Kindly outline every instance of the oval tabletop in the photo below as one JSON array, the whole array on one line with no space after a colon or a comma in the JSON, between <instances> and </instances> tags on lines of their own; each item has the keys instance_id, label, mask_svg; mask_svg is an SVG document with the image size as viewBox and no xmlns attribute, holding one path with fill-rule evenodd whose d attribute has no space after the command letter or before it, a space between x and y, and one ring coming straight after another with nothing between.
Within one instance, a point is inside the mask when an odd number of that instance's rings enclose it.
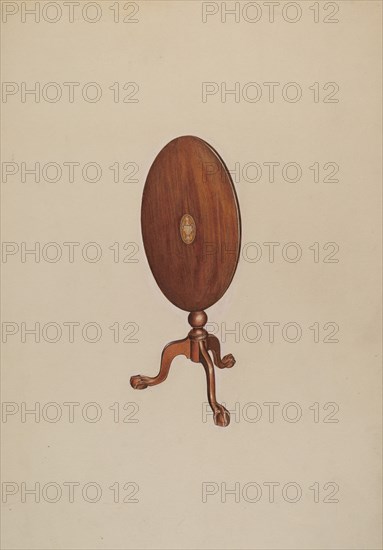
<instances>
[{"instance_id":1,"label":"oval tabletop","mask_svg":"<svg viewBox=\"0 0 383 550\"><path fill-rule=\"evenodd\" d=\"M181 309L191 312L206 309L218 301L228 288L236 270L240 251L241 229L239 207L231 177L223 161L210 145L195 136L183 136L173 140L162 149L155 159L149 171L143 193L141 215L142 234L145 250L151 270L158 285L168 300Z\"/></svg>"}]
</instances>

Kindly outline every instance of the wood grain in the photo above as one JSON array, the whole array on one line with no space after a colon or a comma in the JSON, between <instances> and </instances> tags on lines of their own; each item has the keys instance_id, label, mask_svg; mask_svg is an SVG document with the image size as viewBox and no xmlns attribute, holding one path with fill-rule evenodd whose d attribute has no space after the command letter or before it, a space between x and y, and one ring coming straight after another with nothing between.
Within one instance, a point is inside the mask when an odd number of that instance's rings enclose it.
<instances>
[{"instance_id":1,"label":"wood grain","mask_svg":"<svg viewBox=\"0 0 383 550\"><path fill-rule=\"evenodd\" d=\"M141 226L145 250L151 270L160 289L169 300L178 307L189 312L203 310L211 306L219 300L228 288L236 270L240 252L241 228L239 207L234 187L229 173L223 161L210 145L195 136L182 136L173 140L162 149L155 159L149 171L143 193L141 215ZM189 244L183 240L180 229L181 220L186 214L190 215L195 224L195 235L193 241Z\"/></svg>"}]
</instances>

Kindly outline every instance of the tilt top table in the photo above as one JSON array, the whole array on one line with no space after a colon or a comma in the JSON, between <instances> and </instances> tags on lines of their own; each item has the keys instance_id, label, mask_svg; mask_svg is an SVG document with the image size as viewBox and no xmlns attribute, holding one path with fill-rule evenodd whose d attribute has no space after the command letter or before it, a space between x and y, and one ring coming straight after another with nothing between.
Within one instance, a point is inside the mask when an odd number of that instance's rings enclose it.
<instances>
[{"instance_id":1,"label":"tilt top table","mask_svg":"<svg viewBox=\"0 0 383 550\"><path fill-rule=\"evenodd\" d=\"M129 380L134 389L143 389L163 382L167 377L173 359L180 354L194 362L202 364L206 372L208 400L213 412L215 425L226 426L230 423L230 414L216 399L214 363L217 368L231 368L236 362L231 354L221 358L220 343L216 336L208 333L204 327L207 321L205 310L217 302L227 290L235 273L240 253L241 230L240 213L234 186L229 173L223 161L215 150L203 140L193 136L183 136L170 141L158 154L149 171L143 192L141 214L141 225L144 247L151 271L160 289L170 302L179 308L189 312L188 321L192 328L186 338L169 343L163 350L159 373L154 377L136 375Z\"/></svg>"}]
</instances>

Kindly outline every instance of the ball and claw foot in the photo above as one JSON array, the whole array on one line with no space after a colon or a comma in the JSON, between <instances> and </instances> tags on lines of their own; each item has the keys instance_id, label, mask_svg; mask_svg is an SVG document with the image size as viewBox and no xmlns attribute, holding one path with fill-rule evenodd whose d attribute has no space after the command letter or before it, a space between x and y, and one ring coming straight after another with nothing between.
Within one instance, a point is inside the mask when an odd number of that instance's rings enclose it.
<instances>
[{"instance_id":1,"label":"ball and claw foot","mask_svg":"<svg viewBox=\"0 0 383 550\"><path fill-rule=\"evenodd\" d=\"M148 387L148 382L147 377L140 375L135 375L137 376L132 376L130 379L130 383L133 388L136 389L144 389Z\"/></svg>"},{"instance_id":2,"label":"ball and claw foot","mask_svg":"<svg viewBox=\"0 0 383 550\"><path fill-rule=\"evenodd\" d=\"M141 390L146 388L149 386L154 386L161 383L166 380L173 359L178 355L185 355L186 357L190 357L190 345L189 340L186 336L186 338L169 343L163 350L161 358L160 370L157 376L152 377L141 375L135 375L130 378L130 383L133 388Z\"/></svg>"},{"instance_id":3,"label":"ball and claw foot","mask_svg":"<svg viewBox=\"0 0 383 550\"><path fill-rule=\"evenodd\" d=\"M223 357L221 361L221 367L219 368L231 368L235 365L236 361L232 354L228 354Z\"/></svg>"},{"instance_id":4,"label":"ball and claw foot","mask_svg":"<svg viewBox=\"0 0 383 550\"><path fill-rule=\"evenodd\" d=\"M215 425L222 427L227 427L230 423L230 414L227 410L223 405L217 405L218 409L214 413L214 421Z\"/></svg>"}]
</instances>

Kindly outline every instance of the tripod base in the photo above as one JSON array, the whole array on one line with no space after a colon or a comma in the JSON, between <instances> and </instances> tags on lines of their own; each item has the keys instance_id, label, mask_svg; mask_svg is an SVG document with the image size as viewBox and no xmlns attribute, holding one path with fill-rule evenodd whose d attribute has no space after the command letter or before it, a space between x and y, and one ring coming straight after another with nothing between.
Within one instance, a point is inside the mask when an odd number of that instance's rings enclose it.
<instances>
[{"instance_id":1,"label":"tripod base","mask_svg":"<svg viewBox=\"0 0 383 550\"><path fill-rule=\"evenodd\" d=\"M218 403L216 399L215 376L214 365L219 368L231 368L235 364L235 360L233 356L229 354L221 358L220 347L220 343L217 337L209 333L203 328L207 321L207 314L203 311L199 311L190 313L188 318L189 324L193 327L186 338L172 342L166 345L162 353L161 360L160 370L157 376L153 377L138 375L131 377L130 382L131 386L135 389L142 389L159 384L165 381L168 375L172 361L177 355L183 355L194 362L202 364L206 372L208 400L214 415L214 421L216 425L224 427L230 423L230 414L224 406ZM212 353L214 364L209 353L210 350Z\"/></svg>"}]
</instances>

